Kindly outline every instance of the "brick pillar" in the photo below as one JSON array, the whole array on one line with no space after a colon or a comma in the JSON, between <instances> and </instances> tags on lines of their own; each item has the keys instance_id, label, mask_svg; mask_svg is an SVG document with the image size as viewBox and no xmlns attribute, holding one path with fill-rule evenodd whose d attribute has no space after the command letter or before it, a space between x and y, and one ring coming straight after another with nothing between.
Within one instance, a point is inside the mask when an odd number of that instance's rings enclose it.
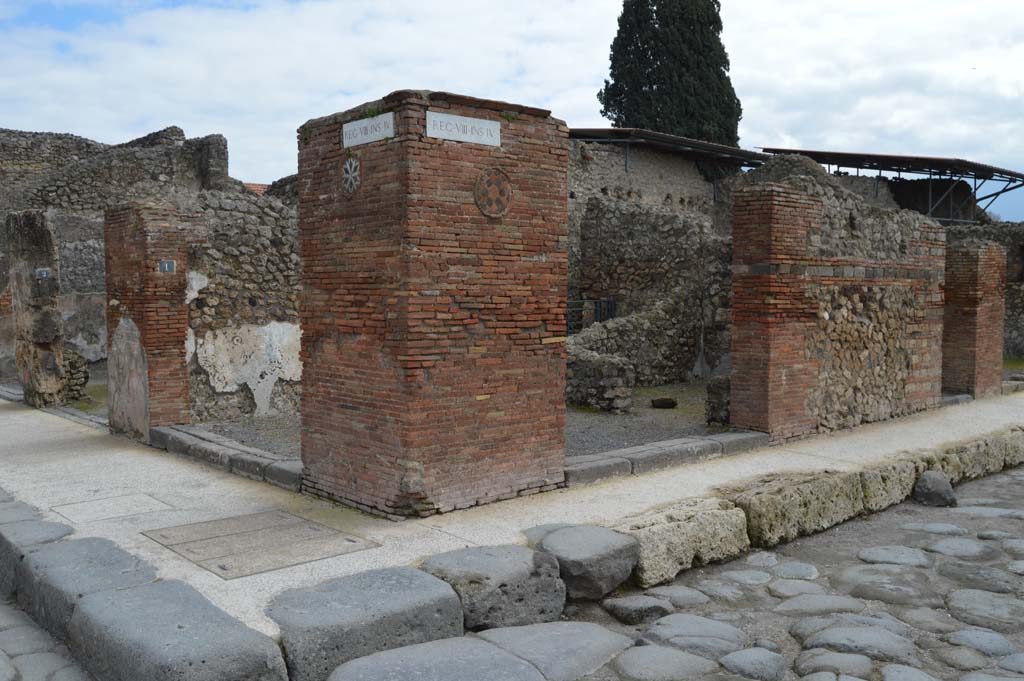
<instances>
[{"instance_id":1,"label":"brick pillar","mask_svg":"<svg viewBox=\"0 0 1024 681\"><path fill-rule=\"evenodd\" d=\"M186 355L188 308L186 304L186 260L193 229L170 207L131 204L106 210L104 226L107 291L107 323L109 382L109 419L111 429L148 442L149 428L190 422L189 389Z\"/></svg>"},{"instance_id":2,"label":"brick pillar","mask_svg":"<svg viewBox=\"0 0 1024 681\"><path fill-rule=\"evenodd\" d=\"M564 481L564 419L568 130L546 111L443 93L401 91L368 105L306 123L299 131L299 223L302 258L302 452L306 491L390 516L427 515L555 487Z\"/></svg>"},{"instance_id":3,"label":"brick pillar","mask_svg":"<svg viewBox=\"0 0 1024 681\"><path fill-rule=\"evenodd\" d=\"M969 393L977 398L1001 394L1005 297L1006 250L994 242L969 240L952 244L947 249L945 276L945 294L942 372L942 386L946 392Z\"/></svg>"},{"instance_id":4,"label":"brick pillar","mask_svg":"<svg viewBox=\"0 0 1024 681\"><path fill-rule=\"evenodd\" d=\"M733 294L732 309L730 421L732 425L769 433L775 439L783 439L813 431L817 426L815 419L806 413L804 401L817 380L815 365L805 353L805 334L814 322L814 309L799 303L807 281L801 268L792 264L805 258L808 228L821 220L822 208L820 201L780 185L757 185L736 193L733 215Z\"/></svg>"}]
</instances>

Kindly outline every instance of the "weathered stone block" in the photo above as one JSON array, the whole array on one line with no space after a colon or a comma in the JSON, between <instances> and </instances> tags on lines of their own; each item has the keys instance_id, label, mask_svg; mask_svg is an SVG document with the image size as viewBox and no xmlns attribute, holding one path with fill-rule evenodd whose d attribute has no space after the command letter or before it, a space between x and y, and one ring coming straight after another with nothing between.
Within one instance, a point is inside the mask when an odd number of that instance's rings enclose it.
<instances>
[{"instance_id":1,"label":"weathered stone block","mask_svg":"<svg viewBox=\"0 0 1024 681\"><path fill-rule=\"evenodd\" d=\"M903 501L911 494L917 475L916 466L910 461L897 461L896 462L875 464L862 471L860 476L863 493L865 510L872 512L880 511Z\"/></svg>"},{"instance_id":2,"label":"weathered stone block","mask_svg":"<svg viewBox=\"0 0 1024 681\"><path fill-rule=\"evenodd\" d=\"M463 610L456 592L445 582L424 572L405 567L369 571L328 581L312 588L287 591L276 597L266 613L279 624L291 681L321 681L340 665L353 659L396 648L463 635Z\"/></svg>"},{"instance_id":3,"label":"weathered stone block","mask_svg":"<svg viewBox=\"0 0 1024 681\"><path fill-rule=\"evenodd\" d=\"M167 581L121 590L93 593L80 600L68 626L69 644L88 671L103 681L181 681L185 679L245 679L249 681L286 681L288 677L280 650L272 639L245 626L216 607L191 587L179 581Z\"/></svg>"},{"instance_id":4,"label":"weathered stone block","mask_svg":"<svg viewBox=\"0 0 1024 681\"><path fill-rule=\"evenodd\" d=\"M614 589L629 577L638 559L639 545L635 538L606 528L582 525L556 530L539 541L538 548L556 558L570 598L583 599L599 599Z\"/></svg>"},{"instance_id":5,"label":"weathered stone block","mask_svg":"<svg viewBox=\"0 0 1024 681\"><path fill-rule=\"evenodd\" d=\"M743 512L728 501L717 499L692 499L671 507L638 515L614 528L637 539L639 543L639 558L632 578L642 587L649 587L672 580L682 570L694 566L738 556L749 549L750 543L747 537L747 521Z\"/></svg>"},{"instance_id":6,"label":"weathered stone block","mask_svg":"<svg viewBox=\"0 0 1024 681\"><path fill-rule=\"evenodd\" d=\"M423 570L449 583L462 601L465 628L472 630L532 624L557 620L564 608L566 588L559 576L559 563L553 556L521 546L474 547L440 554L428 558L421 566Z\"/></svg>"},{"instance_id":7,"label":"weathered stone block","mask_svg":"<svg viewBox=\"0 0 1024 681\"><path fill-rule=\"evenodd\" d=\"M37 622L58 638L66 639L66 627L79 600L88 594L143 585L154 581L157 576L153 568L140 559L124 551L110 540L92 537L48 544L28 555L18 566L18 602L21 608L32 615Z\"/></svg>"},{"instance_id":8,"label":"weathered stone block","mask_svg":"<svg viewBox=\"0 0 1024 681\"><path fill-rule=\"evenodd\" d=\"M64 524L32 520L26 520L0 526L0 598L9 598L16 590L16 568L27 553L37 546L62 539L72 533L72 528Z\"/></svg>"}]
</instances>

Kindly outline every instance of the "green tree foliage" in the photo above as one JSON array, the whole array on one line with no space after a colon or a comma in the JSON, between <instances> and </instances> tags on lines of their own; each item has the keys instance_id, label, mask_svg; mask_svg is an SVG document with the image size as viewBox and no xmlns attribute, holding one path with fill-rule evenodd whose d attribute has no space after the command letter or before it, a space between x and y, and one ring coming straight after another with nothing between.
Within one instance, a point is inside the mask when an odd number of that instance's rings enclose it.
<instances>
[{"instance_id":1,"label":"green tree foliage","mask_svg":"<svg viewBox=\"0 0 1024 681\"><path fill-rule=\"evenodd\" d=\"M735 146L738 142L738 125L743 110L729 78L729 59L720 37L722 29L719 0L625 0L619 20L618 32L612 44L610 78L598 95L603 114L617 127L641 128Z\"/></svg>"}]
</instances>

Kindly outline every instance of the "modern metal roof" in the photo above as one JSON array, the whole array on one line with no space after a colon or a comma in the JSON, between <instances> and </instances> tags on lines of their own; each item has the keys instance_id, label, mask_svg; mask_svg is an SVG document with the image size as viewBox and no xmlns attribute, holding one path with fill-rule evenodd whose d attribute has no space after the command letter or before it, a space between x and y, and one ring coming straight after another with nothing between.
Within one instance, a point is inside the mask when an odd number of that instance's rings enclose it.
<instances>
[{"instance_id":1,"label":"modern metal roof","mask_svg":"<svg viewBox=\"0 0 1024 681\"><path fill-rule=\"evenodd\" d=\"M769 155L749 150L669 134L634 128L574 128L570 130L570 139L587 142L616 143L652 147L683 154L692 158L747 167L757 167L769 159Z\"/></svg>"},{"instance_id":2,"label":"modern metal roof","mask_svg":"<svg viewBox=\"0 0 1024 681\"><path fill-rule=\"evenodd\" d=\"M766 147L761 150L771 155L786 154L796 154L808 157L820 163L842 167L867 169L900 173L927 174L942 176L949 175L982 179L1024 181L1024 172L1015 171L957 158L949 158L844 152Z\"/></svg>"}]
</instances>

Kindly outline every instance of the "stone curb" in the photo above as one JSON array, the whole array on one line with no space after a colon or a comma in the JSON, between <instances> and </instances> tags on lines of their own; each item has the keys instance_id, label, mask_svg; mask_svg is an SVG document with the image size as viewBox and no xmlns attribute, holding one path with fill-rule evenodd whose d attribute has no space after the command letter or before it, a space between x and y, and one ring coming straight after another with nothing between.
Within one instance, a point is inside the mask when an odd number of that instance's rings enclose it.
<instances>
[{"instance_id":1,"label":"stone curb","mask_svg":"<svg viewBox=\"0 0 1024 681\"><path fill-rule=\"evenodd\" d=\"M707 436L697 436L654 442L638 446L599 453L568 458L565 474L567 487L589 484L616 477L642 474L691 463L704 461L768 446L770 442L767 434L751 431L730 431Z\"/></svg>"},{"instance_id":2,"label":"stone curb","mask_svg":"<svg viewBox=\"0 0 1024 681\"><path fill-rule=\"evenodd\" d=\"M253 630L213 605L200 593L183 582L159 580L152 566L103 538L67 539L74 529L61 523L9 518L0 524L0 596L16 597L23 610L42 627L67 644L80 664L100 681L179 681L190 676L201 665L204 679L230 681L242 677L256 681L287 681L285 662L279 646L271 638ZM0 498L11 496L0 489ZM39 516L39 510L24 504Z\"/></svg>"},{"instance_id":3,"label":"stone curb","mask_svg":"<svg viewBox=\"0 0 1024 681\"><path fill-rule=\"evenodd\" d=\"M302 480L302 462L296 459L282 459L269 452L245 446L222 436L204 431L196 426L167 426L150 429L150 446L183 456L199 460L240 476L274 485L290 491L300 492Z\"/></svg>"}]
</instances>

